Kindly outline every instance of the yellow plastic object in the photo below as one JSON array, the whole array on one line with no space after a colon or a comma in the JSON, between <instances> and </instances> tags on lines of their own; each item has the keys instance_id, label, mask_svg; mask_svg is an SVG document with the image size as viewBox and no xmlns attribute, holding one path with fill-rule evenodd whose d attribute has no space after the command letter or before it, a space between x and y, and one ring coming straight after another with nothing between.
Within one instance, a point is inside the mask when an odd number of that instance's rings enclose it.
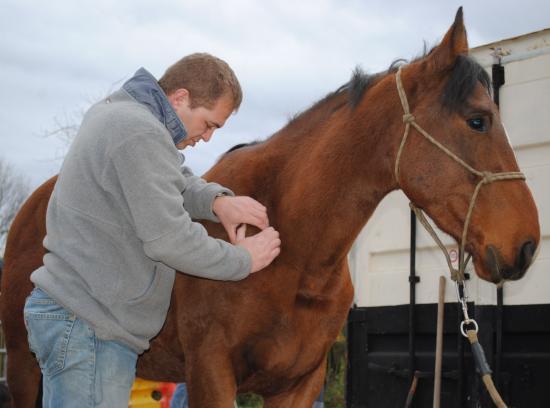
<instances>
[{"instance_id":1,"label":"yellow plastic object","mask_svg":"<svg viewBox=\"0 0 550 408\"><path fill-rule=\"evenodd\" d=\"M141 378L136 378L131 391L129 407L150 408L161 408L161 396L162 383L140 379Z\"/></svg>"}]
</instances>

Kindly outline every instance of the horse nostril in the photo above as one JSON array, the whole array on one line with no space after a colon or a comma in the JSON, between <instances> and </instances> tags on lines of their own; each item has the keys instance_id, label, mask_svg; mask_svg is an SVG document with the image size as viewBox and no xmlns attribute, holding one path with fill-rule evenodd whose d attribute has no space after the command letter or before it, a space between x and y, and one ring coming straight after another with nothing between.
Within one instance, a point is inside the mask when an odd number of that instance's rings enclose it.
<instances>
[{"instance_id":1,"label":"horse nostril","mask_svg":"<svg viewBox=\"0 0 550 408\"><path fill-rule=\"evenodd\" d=\"M523 244L519 252L517 262L517 266L519 270L524 271L530 266L532 260L535 253L536 247L535 243L531 240L529 240Z\"/></svg>"}]
</instances>

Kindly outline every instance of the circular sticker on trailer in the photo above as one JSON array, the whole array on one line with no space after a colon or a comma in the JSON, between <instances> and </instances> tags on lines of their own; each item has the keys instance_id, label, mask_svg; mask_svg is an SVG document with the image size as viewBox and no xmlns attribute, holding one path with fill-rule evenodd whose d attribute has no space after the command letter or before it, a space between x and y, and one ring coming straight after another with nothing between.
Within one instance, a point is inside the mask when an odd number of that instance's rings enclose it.
<instances>
[{"instance_id":1,"label":"circular sticker on trailer","mask_svg":"<svg viewBox=\"0 0 550 408\"><path fill-rule=\"evenodd\" d=\"M453 248L449 250L449 256L452 264L454 268L458 267L458 250Z\"/></svg>"}]
</instances>

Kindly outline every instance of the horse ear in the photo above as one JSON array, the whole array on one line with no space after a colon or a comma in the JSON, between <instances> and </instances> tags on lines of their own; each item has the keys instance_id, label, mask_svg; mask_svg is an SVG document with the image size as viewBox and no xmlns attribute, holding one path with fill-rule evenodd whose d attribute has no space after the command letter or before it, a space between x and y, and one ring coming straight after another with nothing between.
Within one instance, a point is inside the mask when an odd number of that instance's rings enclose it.
<instances>
[{"instance_id":1,"label":"horse ear","mask_svg":"<svg viewBox=\"0 0 550 408\"><path fill-rule=\"evenodd\" d=\"M441 70L453 65L457 56L462 55L467 55L469 47L468 46L466 31L463 20L463 11L461 6L457 12L455 17L455 21L447 32L441 43L437 46L431 54L430 57L433 67L437 70Z\"/></svg>"}]
</instances>

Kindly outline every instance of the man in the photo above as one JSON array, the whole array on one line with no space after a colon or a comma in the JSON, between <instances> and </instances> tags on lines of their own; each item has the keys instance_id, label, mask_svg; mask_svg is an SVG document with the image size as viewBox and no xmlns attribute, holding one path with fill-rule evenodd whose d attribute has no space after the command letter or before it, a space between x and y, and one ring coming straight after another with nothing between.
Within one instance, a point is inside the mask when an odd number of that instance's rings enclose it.
<instances>
[{"instance_id":1,"label":"man","mask_svg":"<svg viewBox=\"0 0 550 408\"><path fill-rule=\"evenodd\" d=\"M207 54L193 54L173 64L159 81L142 68L115 93L93 106L86 114L64 162L47 209L44 265L31 275L35 288L26 303L24 312L31 348L40 363L43 376L43 407L126 407L134 377L137 356L149 347L149 340L157 334L165 320L176 270L209 279L239 280L267 266L279 254L280 242L277 232L269 225L265 207L249 197L235 197L231 191L215 183L207 183L182 166L184 159L179 150L209 140L215 130L222 127L230 114L238 109L242 98L240 86L231 68L223 61ZM234 245L209 237L205 229L191 219L206 219L222 223ZM246 238L240 224L252 224L263 230L256 235Z\"/></svg>"}]
</instances>

